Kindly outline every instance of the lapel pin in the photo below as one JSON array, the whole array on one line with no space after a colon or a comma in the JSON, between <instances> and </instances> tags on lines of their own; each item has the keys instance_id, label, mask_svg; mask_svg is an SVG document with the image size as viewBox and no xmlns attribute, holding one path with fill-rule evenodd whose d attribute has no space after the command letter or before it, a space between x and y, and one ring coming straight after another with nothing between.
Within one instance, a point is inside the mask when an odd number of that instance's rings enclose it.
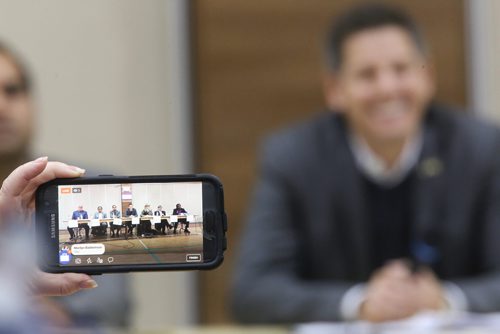
<instances>
[{"instance_id":1,"label":"lapel pin","mask_svg":"<svg viewBox=\"0 0 500 334\"><path fill-rule=\"evenodd\" d=\"M419 166L418 170L420 175L424 177L434 177L442 173L443 169L443 164L440 159L439 159L435 157L431 157L424 159L419 165Z\"/></svg>"}]
</instances>

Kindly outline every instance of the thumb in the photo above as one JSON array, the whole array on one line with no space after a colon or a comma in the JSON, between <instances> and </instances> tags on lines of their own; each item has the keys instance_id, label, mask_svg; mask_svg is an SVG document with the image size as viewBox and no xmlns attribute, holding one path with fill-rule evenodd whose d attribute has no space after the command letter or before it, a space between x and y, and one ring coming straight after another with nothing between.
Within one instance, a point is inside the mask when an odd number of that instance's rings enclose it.
<instances>
[{"instance_id":1,"label":"thumb","mask_svg":"<svg viewBox=\"0 0 500 334\"><path fill-rule=\"evenodd\" d=\"M98 286L95 280L92 279L89 275L74 273L52 274L39 271L35 277L34 286L35 294L49 296L61 296L70 295L83 289L90 289L95 288Z\"/></svg>"}]
</instances>

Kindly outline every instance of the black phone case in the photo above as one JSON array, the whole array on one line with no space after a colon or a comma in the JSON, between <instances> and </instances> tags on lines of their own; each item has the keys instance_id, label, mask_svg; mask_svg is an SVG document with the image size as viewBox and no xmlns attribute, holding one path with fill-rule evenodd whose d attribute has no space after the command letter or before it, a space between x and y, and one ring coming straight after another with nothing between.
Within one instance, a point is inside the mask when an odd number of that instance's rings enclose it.
<instances>
[{"instance_id":1,"label":"black phone case","mask_svg":"<svg viewBox=\"0 0 500 334\"><path fill-rule=\"evenodd\" d=\"M149 271L209 270L217 267L223 262L224 252L227 248L226 234L227 230L227 218L224 208L224 199L222 182L215 176L210 174L191 174L187 175L162 175L140 176L112 176L86 177L67 179L56 179L40 186L36 193L36 221L35 226L37 237L37 248L41 250L38 255L38 261L40 269L46 272L55 273L71 272L84 273L92 275L108 273L140 272ZM46 189L53 186L66 185L120 183L152 183L167 182L192 182L197 181L210 183L215 188L213 204L205 208L205 192L203 195L204 199L203 208L204 213L203 226L204 248L205 252L205 240L209 240L208 245L213 248L214 257L210 262L195 263L143 264L84 266L60 266L57 261L58 245L58 231L55 232L48 216L53 213L53 208L47 209L46 200L44 196Z\"/></svg>"}]
</instances>

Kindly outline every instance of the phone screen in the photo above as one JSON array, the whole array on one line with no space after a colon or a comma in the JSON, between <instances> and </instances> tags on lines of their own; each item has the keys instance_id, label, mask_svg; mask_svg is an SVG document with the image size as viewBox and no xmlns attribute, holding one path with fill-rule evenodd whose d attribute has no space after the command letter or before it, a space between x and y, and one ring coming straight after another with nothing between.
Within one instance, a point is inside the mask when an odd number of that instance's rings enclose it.
<instances>
[{"instance_id":1,"label":"phone screen","mask_svg":"<svg viewBox=\"0 0 500 334\"><path fill-rule=\"evenodd\" d=\"M57 215L58 251L58 266L90 266L160 264L171 263L199 263L204 261L203 214L203 182L153 182L149 183L122 183L57 185Z\"/></svg>"}]
</instances>

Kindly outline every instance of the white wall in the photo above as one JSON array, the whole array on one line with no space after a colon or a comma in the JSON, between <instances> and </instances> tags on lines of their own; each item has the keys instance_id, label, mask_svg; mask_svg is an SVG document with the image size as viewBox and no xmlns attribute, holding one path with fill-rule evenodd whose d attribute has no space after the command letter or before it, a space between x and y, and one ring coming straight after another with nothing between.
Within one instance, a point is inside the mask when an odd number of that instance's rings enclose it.
<instances>
[{"instance_id":1,"label":"white wall","mask_svg":"<svg viewBox=\"0 0 500 334\"><path fill-rule=\"evenodd\" d=\"M186 16L186 2L182 0L149 0L145 1L125 0L46 0L42 1L20 0L0 0L0 38L8 42L25 57L35 76L38 90L38 126L34 148L37 154L45 154L62 160L78 162L83 167L96 170L133 175L179 173L189 172L191 160L189 98ZM154 328L191 323L196 318L193 274L181 273L132 274L135 300L134 326L138 328ZM159 284L166 287L160 291L150 288Z\"/></svg>"},{"instance_id":2,"label":"white wall","mask_svg":"<svg viewBox=\"0 0 500 334\"><path fill-rule=\"evenodd\" d=\"M466 14L468 30L469 76L469 86L470 98L472 106L479 114L499 124L500 124L500 19L500 1L496 0L468 0Z\"/></svg>"}]
</instances>

